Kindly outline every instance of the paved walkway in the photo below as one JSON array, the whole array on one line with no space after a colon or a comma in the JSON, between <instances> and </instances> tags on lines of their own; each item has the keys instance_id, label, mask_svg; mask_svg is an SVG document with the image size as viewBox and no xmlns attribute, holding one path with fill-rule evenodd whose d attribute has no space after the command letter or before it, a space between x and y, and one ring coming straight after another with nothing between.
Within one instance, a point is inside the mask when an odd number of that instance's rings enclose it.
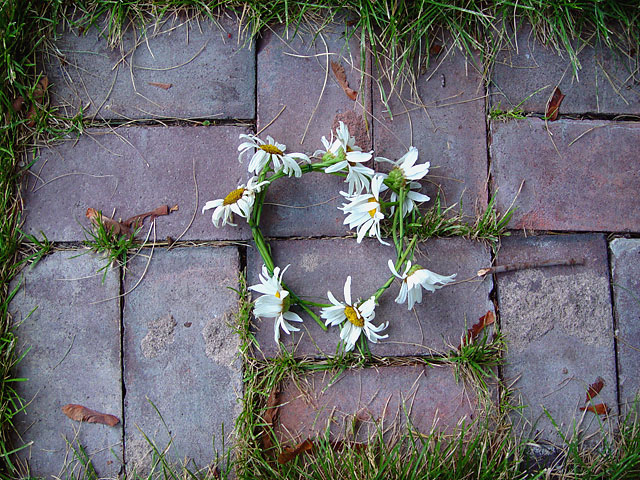
<instances>
[{"instance_id":1,"label":"paved walkway","mask_svg":"<svg viewBox=\"0 0 640 480\"><path fill-rule=\"evenodd\" d=\"M388 340L371 348L379 357L447 353L472 321L494 309L509 345L502 377L520 394L534 433L553 442L558 438L541 407L545 407L566 431L581 413L587 386L601 376L605 385L599 397L616 416L638 392L640 357L640 197L639 126L630 115L640 115L640 87L626 66L609 52L586 48L580 52L580 82L572 80L570 63L532 41L525 29L516 36L519 50L501 53L487 88L476 68L445 40L441 52L418 79L417 90L426 108L415 104L407 87L391 99L392 120L381 104L370 55L360 59L360 42L354 35L345 46L343 25L332 25L313 43L307 33L288 40L283 28L268 32L248 48L237 46L237 23L224 19L221 29L207 22L172 18L146 32L127 32L121 48L110 50L96 27L81 36L65 32L43 58L53 104L72 117L82 106L85 118L105 122L57 145L42 149L23 186L25 232L45 235L61 248L21 275L24 285L11 304L22 348L31 348L16 373L30 379L19 390L31 402L17 423L24 441L34 442L20 457L36 475L58 474L69 454L65 438L85 446L100 476L116 476L123 468L144 470L150 454L143 432L162 448L172 439L171 459L191 459L200 469L210 465L241 409L242 366L237 357L239 341L227 325L237 307L232 290L246 267L249 285L256 283L261 262L247 227L214 229L209 214L200 214L205 201L223 197L249 176L237 159L238 134L263 130L293 151L312 153L340 119L346 121L362 145L385 157L398 158L413 144L433 167L423 190L433 198L440 189L448 206L462 200L463 212L473 216L496 191L499 211L506 211L517 194L511 236L504 239L496 259L484 244L459 238L435 239L420 244L420 263L437 272L472 279L477 270L492 264L578 259L581 265L526 269L461 283L439 290L410 312L385 296L376 318L391 320ZM376 240L355 244L342 224L340 179L312 173L299 181L283 181L271 189L263 221L277 264L291 263L286 282L299 294L322 298L328 288L339 292L348 273L353 277L354 296L364 295L387 278L387 251ZM324 429L332 412L342 418L366 409L374 419L392 420L403 400L413 399L412 419L418 428L430 428L436 416L444 429L473 415L477 399L444 367L432 369L408 362L406 366L348 371L327 390L327 378L319 374L308 376L304 396L292 385L284 385L277 431L301 439ZM180 209L158 220L150 239L169 240L132 258L127 268L96 274L105 260L90 254L79 255L89 206L123 219L167 203ZM321 357L335 352L339 332L323 333L309 318L301 334L282 339L300 355ZM117 427L72 422L59 409L72 402L120 417ZM271 321L255 322L255 333L265 356L277 355ZM545 105L556 83L566 96L557 122L543 121ZM520 106L531 115L522 120L488 120L487 112L499 104L505 110L526 99ZM349 85L360 93L356 103L345 94L327 65L330 58L344 65ZM584 427L594 430L598 420L588 412ZM339 418L333 415L334 435L341 435Z\"/></svg>"}]
</instances>

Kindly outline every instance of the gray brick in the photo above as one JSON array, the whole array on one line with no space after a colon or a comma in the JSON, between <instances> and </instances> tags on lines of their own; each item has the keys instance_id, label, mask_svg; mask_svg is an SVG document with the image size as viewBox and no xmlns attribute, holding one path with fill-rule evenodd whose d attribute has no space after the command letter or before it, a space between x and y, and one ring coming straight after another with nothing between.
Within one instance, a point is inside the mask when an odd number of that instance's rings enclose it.
<instances>
[{"instance_id":1,"label":"gray brick","mask_svg":"<svg viewBox=\"0 0 640 480\"><path fill-rule=\"evenodd\" d=\"M565 96L560 108L560 114L577 114L592 113L615 114L623 113L636 114L640 113L640 90L635 73L637 58L625 58L610 49L603 46L594 47L574 45L579 52L577 57L581 67L578 71L578 77L574 77L570 59L566 51L561 55L551 47L546 47L536 40L529 26L524 26L511 38L512 48L506 48L498 54L491 76L491 106L499 105L504 111L518 104L527 112L545 113L546 105L557 85Z\"/></svg>"},{"instance_id":2,"label":"gray brick","mask_svg":"<svg viewBox=\"0 0 640 480\"><path fill-rule=\"evenodd\" d=\"M489 278L482 281L473 281L446 287L431 294L425 292L423 303L415 306L415 312L407 311L407 304L399 305L394 302L399 290L398 281L381 297L380 305L376 310L375 326L387 320L391 323L386 332L390 337L377 345L369 343L373 355L415 355L446 351L448 346L456 347L465 328L465 319L470 324L493 307L488 297L493 284ZM355 239L340 239L328 240L318 239L313 240L284 240L271 242L275 264L281 267L292 264L282 280L297 294L309 300L327 303L326 291L330 289L339 301L343 301L343 286L348 275L352 276L352 298L371 296L391 275L386 262L395 258L395 249L379 244L376 239L357 244ZM432 240L420 245L421 254L416 256L416 262L437 273L448 275L456 273L459 280L475 277L477 270L490 264L489 252L480 244L457 238ZM323 356L335 353L339 340L339 329L335 327L324 333L313 319L293 307L305 320L300 334L282 335L281 340L290 351L295 344L296 356ZM265 356L276 356L279 350L273 339L273 319L255 320L257 339ZM249 285L259 283L258 276L262 263L259 253L253 248L248 251L247 266Z\"/></svg>"},{"instance_id":3,"label":"gray brick","mask_svg":"<svg viewBox=\"0 0 640 480\"><path fill-rule=\"evenodd\" d=\"M453 369L449 367L407 366L347 370L336 379L335 372L318 372L305 375L297 384L292 381L286 382L278 398L279 409L275 431L282 441L298 442L323 435L328 427L331 440L347 440L352 427L354 418L358 416L359 424L355 436L356 441L365 442L378 433L376 425L389 433L391 427L406 426L407 412L414 430L426 434L435 431L450 433L458 425L469 425L476 415L477 399L472 390L456 382Z\"/></svg>"},{"instance_id":4,"label":"gray brick","mask_svg":"<svg viewBox=\"0 0 640 480\"><path fill-rule=\"evenodd\" d=\"M94 468L101 477L115 477L119 473L123 456L122 445L122 423L112 427L98 424L80 423L67 419L60 408L68 403L79 404L98 411L115 415L122 420L122 393L121 389L119 289L118 270L109 270L102 285L102 273L96 273L105 263L103 259L88 255L73 258L79 252L56 252L40 261L33 269L27 269L19 278L23 285L10 305L16 327L20 353L30 350L14 370L15 378L25 378L29 381L13 384L28 406L13 420L22 439L16 439L16 446L32 441L33 445L20 452L20 460L29 465L31 476L61 475L66 461L69 474L79 467L65 440L73 444L75 449L82 446L91 458Z\"/></svg>"},{"instance_id":5,"label":"gray brick","mask_svg":"<svg viewBox=\"0 0 640 480\"><path fill-rule=\"evenodd\" d=\"M78 241L84 239L83 226L88 227L89 223L85 216L88 206L102 211L104 215L110 216L115 208L115 218L125 219L136 214L149 211L163 204L180 206L178 211L157 219L156 234L159 240L169 236L177 238L189 225L196 209L193 223L182 239L187 240L217 240L251 238L250 232L243 219L238 218L238 227L215 228L211 221L211 210L202 214L202 208L207 201L224 197L250 176L245 165L239 164L237 156L238 135L247 132L246 128L227 126L210 127L139 127L117 128L115 135L111 130L91 129L76 141L70 140L50 148L41 150L40 160L32 168L33 175L27 176L23 195L25 202L26 232L37 234L42 230L52 241ZM194 162L198 193L198 206L195 205ZM146 225L140 235L147 235Z\"/></svg>"},{"instance_id":6,"label":"gray brick","mask_svg":"<svg viewBox=\"0 0 640 480\"><path fill-rule=\"evenodd\" d=\"M375 87L374 116L378 120L374 125L374 146L376 155L395 160L406 153L411 144L419 150L419 162L431 162L431 169L423 184L425 193L434 199L439 192L444 205L453 205L461 201L465 215L475 216L477 209L484 210L487 202L486 180L487 176L487 154L484 88L481 75L471 62L467 62L461 53L452 50L448 57L443 57L450 46L445 44L441 57L432 58L430 67L417 78L417 90L420 100L416 103L408 84L391 96L389 102L391 117ZM386 164L379 164L383 170Z\"/></svg>"},{"instance_id":7,"label":"gray brick","mask_svg":"<svg viewBox=\"0 0 640 480\"><path fill-rule=\"evenodd\" d=\"M504 238L498 256L498 265L525 262L576 259L584 260L584 265L525 269L499 275L497 279L501 322L508 346L504 375L507 383L519 378L514 386L527 407L523 412L525 418L542 438L556 442L561 441L542 408L546 408L564 433L573 433L573 424L578 421L583 413L577 409L585 405L586 390L600 375L605 381L605 387L592 403L607 403L613 415L617 414L617 391L612 317L610 300L607 250L604 236L595 234L577 235ZM599 421L593 413L586 413L582 427L587 434L598 430Z\"/></svg>"},{"instance_id":8,"label":"gray brick","mask_svg":"<svg viewBox=\"0 0 640 480\"><path fill-rule=\"evenodd\" d=\"M222 455L222 425L226 436L231 432L240 408L238 400L242 395L241 365L236 357L239 342L229 325L237 308L237 295L227 287L236 288L238 283L239 261L237 249L230 247L214 248L202 247L154 251L146 272L147 258L140 256L132 260L124 282L127 293L144 276L138 286L124 297L124 357L126 393L125 400L126 427L125 436L127 471L145 471L149 468L150 448L142 436L143 431L162 451L172 437L172 445L166 457L172 462L188 460L191 467L203 468L214 463L216 452L211 448L214 437L216 451ZM163 428L163 419L169 431Z\"/></svg>"},{"instance_id":9,"label":"gray brick","mask_svg":"<svg viewBox=\"0 0 640 480\"><path fill-rule=\"evenodd\" d=\"M637 374L640 364L640 301L638 295L640 291L640 239L626 239L620 238L612 241L610 245L611 253L615 313L617 322L617 333L618 365L620 400L623 407L623 414L628 410L628 406L634 402L640 391L640 380Z\"/></svg>"},{"instance_id":10,"label":"gray brick","mask_svg":"<svg viewBox=\"0 0 640 480\"><path fill-rule=\"evenodd\" d=\"M497 203L499 211L506 211L513 202L517 208L510 224L512 228L524 228L544 230L597 231L640 231L640 200L637 193L640 188L640 173L637 160L637 146L640 139L640 128L635 124L597 121L578 121L560 120L546 124L543 120L531 118L524 120L492 124L492 142L491 149L493 178L497 189ZM522 191L518 192L523 181Z\"/></svg>"},{"instance_id":11,"label":"gray brick","mask_svg":"<svg viewBox=\"0 0 640 480\"><path fill-rule=\"evenodd\" d=\"M237 37L238 23L228 18L220 18L217 25L208 20L176 16L169 17L140 29L126 28L120 48L110 48L103 35L108 21L104 19L80 35L76 32L61 32L53 48L45 56L45 68L51 84L52 103L68 115L73 116L81 106L85 116L121 120L126 119L169 118L255 118L255 54L251 43L245 48ZM151 82L172 84L167 90L148 84Z\"/></svg>"}]
</instances>

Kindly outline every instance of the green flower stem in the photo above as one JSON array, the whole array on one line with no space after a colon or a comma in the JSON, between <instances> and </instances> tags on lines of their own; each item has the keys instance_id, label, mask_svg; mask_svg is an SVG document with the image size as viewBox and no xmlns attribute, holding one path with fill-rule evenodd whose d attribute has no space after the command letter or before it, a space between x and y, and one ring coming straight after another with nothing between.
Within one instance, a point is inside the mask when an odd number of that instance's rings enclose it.
<instances>
[{"instance_id":1,"label":"green flower stem","mask_svg":"<svg viewBox=\"0 0 640 480\"><path fill-rule=\"evenodd\" d=\"M417 241L418 235L414 236L405 250L396 261L395 267L398 272L413 249ZM390 286L395 278L397 278L393 274L387 281L384 285L377 290L374 295L376 302L378 302L379 298Z\"/></svg>"},{"instance_id":2,"label":"green flower stem","mask_svg":"<svg viewBox=\"0 0 640 480\"><path fill-rule=\"evenodd\" d=\"M258 227L261 212L267 188L264 188L257 197L254 211L251 217L248 221L252 231L252 236L256 246L270 274L273 275L275 264L272 258L269 247L262 233ZM327 328L317 314L310 309L293 291L284 284L281 286L288 291L294 304L298 305L317 322L320 327L326 332ZM285 174L281 171L268 178L271 182L275 177L278 178ZM260 178L263 179L266 174L263 170Z\"/></svg>"},{"instance_id":3,"label":"green flower stem","mask_svg":"<svg viewBox=\"0 0 640 480\"><path fill-rule=\"evenodd\" d=\"M332 304L318 303L300 299L301 304L322 308L325 308L333 306Z\"/></svg>"}]
</instances>

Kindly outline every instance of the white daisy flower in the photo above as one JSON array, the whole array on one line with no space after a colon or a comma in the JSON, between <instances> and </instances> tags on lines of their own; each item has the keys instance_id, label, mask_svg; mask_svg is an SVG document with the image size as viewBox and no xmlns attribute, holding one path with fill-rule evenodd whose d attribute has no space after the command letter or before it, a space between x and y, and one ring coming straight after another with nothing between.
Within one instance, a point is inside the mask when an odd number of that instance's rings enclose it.
<instances>
[{"instance_id":1,"label":"white daisy flower","mask_svg":"<svg viewBox=\"0 0 640 480\"><path fill-rule=\"evenodd\" d=\"M354 347L358 339L363 331L371 343L376 343L381 339L387 338L389 335L379 335L378 333L387 328L389 322L381 324L377 327L371 323L375 316L375 297L373 296L364 302L359 301L352 304L351 291L351 277L348 276L344 286L344 292L345 304L336 300L331 291L326 292L328 297L333 306L321 309L321 316L325 321L325 325L330 326L336 326L344 323L341 329L340 337L345 343L345 351L351 351Z\"/></svg>"},{"instance_id":2,"label":"white daisy flower","mask_svg":"<svg viewBox=\"0 0 640 480\"><path fill-rule=\"evenodd\" d=\"M331 142L327 141L326 137L322 137L322 141L326 150L317 150L313 155L321 157L325 160L330 159L335 159L336 163L324 169L326 173L332 173L343 171L347 173L346 180L349 186L348 191L349 195L362 193L363 190L369 191L371 178L374 174L374 170L361 164L372 159L372 152L363 152L362 149L355 144L355 138L349 134L348 127L341 121L336 131L337 138L334 142L333 137L333 132Z\"/></svg>"},{"instance_id":3,"label":"white daisy flower","mask_svg":"<svg viewBox=\"0 0 640 480\"><path fill-rule=\"evenodd\" d=\"M239 155L239 160L242 161L242 156L250 150L255 149L249 164L248 170L258 175L265 167L269 162L273 162L273 169L277 172L282 167L285 174L289 176L301 177L302 173L296 159L304 161L308 163L310 160L308 156L302 153L291 153L285 154L286 146L276 142L271 136L267 136L266 143L255 135L251 135L241 134L238 138L247 140L238 147Z\"/></svg>"},{"instance_id":4,"label":"white daisy flower","mask_svg":"<svg viewBox=\"0 0 640 480\"><path fill-rule=\"evenodd\" d=\"M397 271L392 260L388 260L388 264L391 271L396 277L402 280L401 289L396 299L396 303L404 303L408 298L408 309L411 310L415 303L421 303L422 299L422 288L432 293L436 290L455 280L456 274L449 276L440 275L430 271L417 264L412 266L410 261L408 261L404 272L401 276Z\"/></svg>"},{"instance_id":5,"label":"white daisy flower","mask_svg":"<svg viewBox=\"0 0 640 480\"><path fill-rule=\"evenodd\" d=\"M263 264L262 273L259 277L261 283L250 287L248 289L264 294L256 300L253 311L256 318L275 318L274 329L274 337L276 344L280 341L280 328L289 335L291 331L299 331L300 329L287 322L303 322L303 319L296 313L289 311L290 305L290 301L289 292L282 288L281 280L284 273L289 268L289 264L280 272L280 267L274 267L273 276L270 276L267 268Z\"/></svg>"},{"instance_id":6,"label":"white daisy flower","mask_svg":"<svg viewBox=\"0 0 640 480\"><path fill-rule=\"evenodd\" d=\"M212 219L213 224L218 228L220 220L222 220L222 226L228 224L232 226L237 226L232 222L234 213L244 218L248 219L251 214L255 198L256 193L260 192L261 188L270 182L265 181L258 183L258 177L253 176L245 185L241 185L236 189L232 191L223 199L212 200L206 203L202 210L202 214L207 210L214 208Z\"/></svg>"},{"instance_id":7,"label":"white daisy flower","mask_svg":"<svg viewBox=\"0 0 640 480\"><path fill-rule=\"evenodd\" d=\"M390 245L381 239L380 234L380 221L384 219L384 215L381 211L380 198L380 193L385 177L383 174L377 174L373 178L371 183L372 193L354 195L350 196L344 192L340 192L349 202L338 208L348 214L343 223L348 224L350 229L356 228L357 232L357 242L360 243L366 234L370 237L376 236L381 243L385 245Z\"/></svg>"},{"instance_id":8,"label":"white daisy flower","mask_svg":"<svg viewBox=\"0 0 640 480\"><path fill-rule=\"evenodd\" d=\"M414 165L418 158L418 151L416 147L411 146L408 152L395 162L383 157L376 157L376 161L391 163L394 167L388 175L389 180L395 191L409 184L409 190L406 195L402 207L402 213L403 217L416 208L416 203L421 203L430 200L428 196L415 191L421 189L421 184L415 180L421 180L429 171L430 161L423 164ZM398 195L394 190L391 195L391 202L397 201ZM395 209L396 208L392 208L392 213Z\"/></svg>"}]
</instances>

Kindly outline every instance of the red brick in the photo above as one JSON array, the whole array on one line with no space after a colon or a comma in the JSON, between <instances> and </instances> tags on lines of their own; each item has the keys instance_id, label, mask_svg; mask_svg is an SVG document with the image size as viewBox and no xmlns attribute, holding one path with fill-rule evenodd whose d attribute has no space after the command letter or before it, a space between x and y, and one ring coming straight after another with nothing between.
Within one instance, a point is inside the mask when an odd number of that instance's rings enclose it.
<instances>
[{"instance_id":1,"label":"red brick","mask_svg":"<svg viewBox=\"0 0 640 480\"><path fill-rule=\"evenodd\" d=\"M638 298L638 292L640 292L640 239L629 239L619 238L612 241L610 245L611 251L612 275L615 312L617 325L616 338L617 338L619 383L620 399L624 414L630 411L631 405L635 406L636 411L640 411L638 404L634 404L640 391L640 380L637 374L640 364L640 302Z\"/></svg>"},{"instance_id":2,"label":"red brick","mask_svg":"<svg viewBox=\"0 0 640 480\"><path fill-rule=\"evenodd\" d=\"M293 380L286 383L278 398L279 408L275 432L281 440L296 442L322 436L329 427L331 440L353 439L349 435L354 417L358 416L359 427L355 435L355 440L363 442L377 434L376 425L382 429L405 426L408 413L413 429L426 435L432 431L450 433L456 426L471 423L476 415L477 398L471 389L456 381L452 367L405 366L347 370L336 378L336 371L316 372L305 375L297 385Z\"/></svg>"},{"instance_id":3,"label":"red brick","mask_svg":"<svg viewBox=\"0 0 640 480\"><path fill-rule=\"evenodd\" d=\"M601 376L606 385L592 403L606 403L611 409L612 416L617 414L617 391L612 312L610 295L607 247L604 236L594 234L529 237L511 237L503 239L496 264L500 265L524 262L535 263L553 260L575 259L584 261L583 265L530 268L502 274L497 277L501 325L508 347L504 369L505 382L509 384L517 379L514 387L527 407L521 413L535 428L533 434L540 433L540 437L557 443L562 441L543 410L544 406L563 432L571 434L574 422L578 421L583 413L577 409L585 405L586 389ZM592 413L587 412L582 427L587 434L598 430L600 420Z\"/></svg>"},{"instance_id":4,"label":"red brick","mask_svg":"<svg viewBox=\"0 0 640 480\"><path fill-rule=\"evenodd\" d=\"M431 66L417 78L417 93L420 99L417 106L409 87L405 84L402 91L391 96L389 102L392 118L381 100L378 87L374 87L374 146L376 155L395 160L406 153L411 144L419 150L419 162L431 162L431 170L423 182L423 191L433 199L439 193L444 205L451 205L461 202L465 215L474 216L477 209L483 210L487 202L487 154L485 108L485 89L481 75L472 63L466 61L462 53L449 49L450 45L444 45L442 56L431 59ZM384 169L385 164L379 164L379 168ZM446 58L444 52L450 52Z\"/></svg>"},{"instance_id":5,"label":"red brick","mask_svg":"<svg viewBox=\"0 0 640 480\"><path fill-rule=\"evenodd\" d=\"M250 176L245 165L239 163L237 155L238 135L247 132L246 128L227 126L210 127L138 127L118 128L115 135L111 130L90 129L77 140L69 140L40 152L40 159L31 169L34 175L27 176L23 196L25 200L25 231L37 235L42 231L53 241L79 241L85 238L82 228L90 225L84 214L89 207L101 210L105 216L111 216L115 208L115 218L125 218L152 210L163 204L178 205L179 210L156 220L156 233L158 240L170 236L177 238L193 221L182 240L248 239L252 237L244 219L236 218L238 227L215 228L211 221L212 209L202 214L202 208L207 201L224 197ZM194 160L199 199L196 206L193 172ZM141 235L146 235L146 225Z\"/></svg>"},{"instance_id":6,"label":"red brick","mask_svg":"<svg viewBox=\"0 0 640 480\"><path fill-rule=\"evenodd\" d=\"M640 231L640 171L637 160L637 146L640 141L640 127L634 124L599 121L580 121L560 120L546 124L543 120L530 118L525 120L492 124L492 171L496 189L498 209L505 212L513 202L517 209L510 224L511 228L524 228L540 230L617 231ZM522 191L518 192L523 181Z\"/></svg>"},{"instance_id":7,"label":"red brick","mask_svg":"<svg viewBox=\"0 0 640 480\"><path fill-rule=\"evenodd\" d=\"M580 65L576 77L568 54L563 51L562 55L552 47L545 46L532 35L530 26L526 25L510 38L512 45L499 53L493 68L491 78L491 104L505 110L517 105L529 112L545 113L547 103L556 86L566 95L559 110L559 114L576 114L593 113L616 114L623 113L636 114L640 113L640 90L635 73L637 66L637 58L623 56L605 46L592 47L573 44L578 52L577 58Z\"/></svg>"},{"instance_id":8,"label":"red brick","mask_svg":"<svg viewBox=\"0 0 640 480\"><path fill-rule=\"evenodd\" d=\"M467 323L475 322L477 318L493 308L489 295L493 282L489 277L483 281L477 280L476 271L491 264L489 252L482 244L458 238L446 239L434 239L419 245L422 254L416 255L416 262L427 268L444 275L456 273L459 280L472 278L472 281L445 287L431 294L425 291L422 304L417 304L413 311L408 311L406 303L401 305L394 302L399 290L399 281L395 282L380 299L380 304L376 309L375 326L388 320L390 325L385 332L390 337L377 344L368 343L373 355L385 356L402 355L427 355L433 352L444 352L451 346L457 346ZM387 265L389 259L395 259L395 248L381 245L374 239L357 244L355 239L316 239L312 240L284 240L271 242L274 261L280 267L291 266L282 280L303 298L322 303L327 303L327 289L340 301L344 300L343 287L348 275L352 275L352 295L354 299L369 297L392 275ZM339 329L335 326L325 333L310 316L293 307L305 320L300 333L290 335L282 334L280 339L290 351L295 347L296 356L323 356L335 354L339 340ZM279 349L274 340L273 319L255 320L256 334L262 353L271 357L278 354ZM248 251L247 266L249 286L257 283L262 261L257 251L252 248Z\"/></svg>"},{"instance_id":9,"label":"red brick","mask_svg":"<svg viewBox=\"0 0 640 480\"><path fill-rule=\"evenodd\" d=\"M103 17L92 27L83 32L61 32L56 42L56 54L50 53L45 56L45 69L50 81L53 104L72 118L82 107L84 116L119 120L160 118L234 118L249 119L255 117L255 54L250 41L246 47L237 36L238 22L222 15L216 23L205 19L189 19L183 16L165 18L142 29L124 28L120 48L111 48L104 37L109 20ZM170 84L169 90L153 86L150 82Z\"/></svg>"}]
</instances>

